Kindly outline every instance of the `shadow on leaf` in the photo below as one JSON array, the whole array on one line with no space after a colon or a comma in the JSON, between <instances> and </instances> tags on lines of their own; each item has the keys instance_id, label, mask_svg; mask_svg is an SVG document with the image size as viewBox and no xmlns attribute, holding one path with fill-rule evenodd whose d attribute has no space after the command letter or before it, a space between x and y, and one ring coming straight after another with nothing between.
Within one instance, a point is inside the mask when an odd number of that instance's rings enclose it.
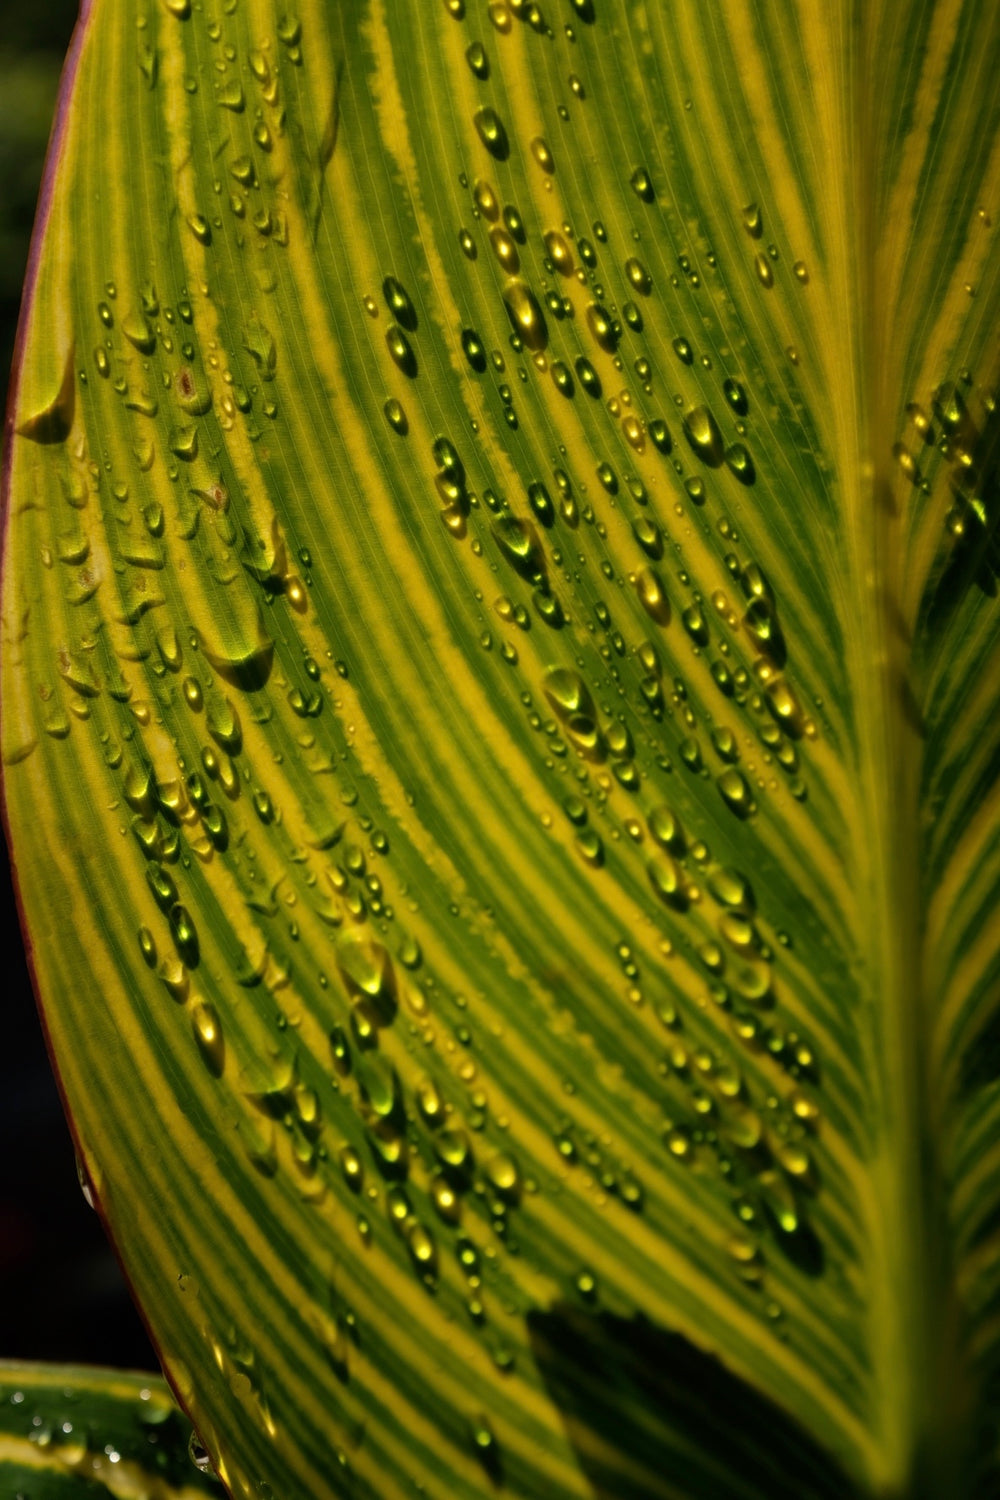
<instances>
[{"instance_id":1,"label":"shadow on leaf","mask_svg":"<svg viewBox=\"0 0 1000 1500\"><path fill-rule=\"evenodd\" d=\"M568 1434L596 1500L800 1500L857 1500L859 1492L834 1459L777 1406L679 1335L658 1329L645 1320L590 1314L564 1304L529 1316L530 1337L539 1370L564 1419Z\"/></svg>"}]
</instances>

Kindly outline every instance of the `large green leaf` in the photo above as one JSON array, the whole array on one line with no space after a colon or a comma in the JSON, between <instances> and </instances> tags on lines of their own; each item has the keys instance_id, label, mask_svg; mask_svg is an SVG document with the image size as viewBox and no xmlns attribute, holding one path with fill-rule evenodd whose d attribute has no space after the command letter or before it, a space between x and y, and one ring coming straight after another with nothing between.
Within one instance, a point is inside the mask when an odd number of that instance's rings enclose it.
<instances>
[{"instance_id":1,"label":"large green leaf","mask_svg":"<svg viewBox=\"0 0 1000 1500\"><path fill-rule=\"evenodd\" d=\"M265 0L93 0L75 42L24 321L8 473L3 677L6 808L39 991L83 1161L174 1385L233 1495L292 1499L511 1496L991 1496L1000 1484L1000 1013L998 1002L997 344L1000 12L991 0L694 3L315 0L295 15Z\"/></svg>"}]
</instances>

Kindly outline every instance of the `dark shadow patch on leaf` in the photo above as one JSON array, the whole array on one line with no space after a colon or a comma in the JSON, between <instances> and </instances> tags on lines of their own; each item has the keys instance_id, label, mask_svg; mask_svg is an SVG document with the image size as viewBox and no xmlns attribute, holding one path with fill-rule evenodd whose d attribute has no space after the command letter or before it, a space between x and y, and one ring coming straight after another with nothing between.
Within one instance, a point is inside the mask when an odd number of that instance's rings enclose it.
<instances>
[{"instance_id":1,"label":"dark shadow patch on leaf","mask_svg":"<svg viewBox=\"0 0 1000 1500\"><path fill-rule=\"evenodd\" d=\"M778 1246L787 1259L799 1270L808 1275L814 1277L820 1276L825 1268L825 1257L822 1244L815 1232L808 1223L800 1222L798 1228L792 1233L777 1232L776 1239Z\"/></svg>"},{"instance_id":2,"label":"dark shadow patch on leaf","mask_svg":"<svg viewBox=\"0 0 1000 1500\"><path fill-rule=\"evenodd\" d=\"M583 1470L597 1500L668 1500L680 1493L692 1500L767 1500L856 1500L860 1493L832 1456L774 1403L681 1336L658 1328L643 1318L627 1319L606 1314L592 1315L563 1303L546 1312L528 1315L533 1353L549 1392L560 1411Z\"/></svg>"},{"instance_id":3,"label":"dark shadow patch on leaf","mask_svg":"<svg viewBox=\"0 0 1000 1500\"><path fill-rule=\"evenodd\" d=\"M994 972L987 984L990 993L986 1008L989 1017L976 1031L964 1049L961 1060L959 1078L959 1087L962 1095L966 1095L996 1082L1000 1077L1000 957L994 961Z\"/></svg>"}]
</instances>

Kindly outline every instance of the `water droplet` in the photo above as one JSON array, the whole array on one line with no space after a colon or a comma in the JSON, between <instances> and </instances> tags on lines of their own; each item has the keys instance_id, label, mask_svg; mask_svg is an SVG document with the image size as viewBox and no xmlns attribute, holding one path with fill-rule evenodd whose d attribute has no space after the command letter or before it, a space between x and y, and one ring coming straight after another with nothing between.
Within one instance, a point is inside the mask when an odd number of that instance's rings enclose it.
<instances>
[{"instance_id":1,"label":"water droplet","mask_svg":"<svg viewBox=\"0 0 1000 1500\"><path fill-rule=\"evenodd\" d=\"M484 181L480 180L476 183L473 193L474 202L482 215L490 221L497 221L500 211L499 203L490 185Z\"/></svg>"},{"instance_id":2,"label":"water droplet","mask_svg":"<svg viewBox=\"0 0 1000 1500\"><path fill-rule=\"evenodd\" d=\"M766 288L771 289L774 284L774 275L772 266L767 256L762 253L757 253L754 259L755 272L760 283Z\"/></svg>"},{"instance_id":3,"label":"water droplet","mask_svg":"<svg viewBox=\"0 0 1000 1500\"><path fill-rule=\"evenodd\" d=\"M679 865L667 856L652 856L647 862L647 874L652 888L661 901L676 911L685 911L689 905L686 879Z\"/></svg>"},{"instance_id":4,"label":"water droplet","mask_svg":"<svg viewBox=\"0 0 1000 1500\"><path fill-rule=\"evenodd\" d=\"M748 450L744 444L738 443L729 446L725 452L725 458L726 464L732 474L743 484L748 486L754 484L756 477L756 472Z\"/></svg>"},{"instance_id":5,"label":"water droplet","mask_svg":"<svg viewBox=\"0 0 1000 1500\"><path fill-rule=\"evenodd\" d=\"M448 1223L456 1223L460 1217L461 1203L460 1194L442 1173L433 1178L431 1184L431 1197L434 1208L440 1217Z\"/></svg>"},{"instance_id":6,"label":"water droplet","mask_svg":"<svg viewBox=\"0 0 1000 1500\"><path fill-rule=\"evenodd\" d=\"M676 814L668 807L662 804L651 810L647 819L649 830L652 836L661 846L678 855L683 855L686 848L686 840L679 820Z\"/></svg>"},{"instance_id":7,"label":"water droplet","mask_svg":"<svg viewBox=\"0 0 1000 1500\"><path fill-rule=\"evenodd\" d=\"M814 1128L819 1119L820 1111L815 1101L797 1089L789 1098L789 1103L796 1118L804 1124Z\"/></svg>"},{"instance_id":8,"label":"water droplet","mask_svg":"<svg viewBox=\"0 0 1000 1500\"><path fill-rule=\"evenodd\" d=\"M612 494L618 494L619 485L616 473L609 463L602 461L596 466L596 473L599 480L605 490Z\"/></svg>"},{"instance_id":9,"label":"water droplet","mask_svg":"<svg viewBox=\"0 0 1000 1500\"><path fill-rule=\"evenodd\" d=\"M655 560L661 558L663 551L662 534L658 525L647 516L639 516L632 523L633 534L647 555Z\"/></svg>"},{"instance_id":10,"label":"water droplet","mask_svg":"<svg viewBox=\"0 0 1000 1500\"><path fill-rule=\"evenodd\" d=\"M548 145L544 138L539 136L532 139L530 149L535 161L546 174L552 174L555 170L554 158Z\"/></svg>"},{"instance_id":11,"label":"water droplet","mask_svg":"<svg viewBox=\"0 0 1000 1500\"><path fill-rule=\"evenodd\" d=\"M608 353L614 353L618 345L619 330L614 320L604 307L596 302L591 302L586 309L586 319L591 332L599 346Z\"/></svg>"},{"instance_id":12,"label":"water droplet","mask_svg":"<svg viewBox=\"0 0 1000 1500\"><path fill-rule=\"evenodd\" d=\"M433 1276L436 1260L436 1246L433 1237L428 1229L418 1221L414 1221L407 1235L407 1244L416 1268L427 1275Z\"/></svg>"},{"instance_id":13,"label":"water droplet","mask_svg":"<svg viewBox=\"0 0 1000 1500\"><path fill-rule=\"evenodd\" d=\"M748 411L748 402L745 390L740 383L730 377L723 382L723 392L730 407L739 415L746 415Z\"/></svg>"},{"instance_id":14,"label":"water droplet","mask_svg":"<svg viewBox=\"0 0 1000 1500\"><path fill-rule=\"evenodd\" d=\"M932 442L934 437L934 430L929 416L924 408L919 403L911 402L906 406L906 414L921 437L926 442Z\"/></svg>"},{"instance_id":15,"label":"water droplet","mask_svg":"<svg viewBox=\"0 0 1000 1500\"><path fill-rule=\"evenodd\" d=\"M415 378L417 373L417 362L411 345L404 332L396 324L392 324L386 331L385 337L388 350L397 367L409 378Z\"/></svg>"},{"instance_id":16,"label":"water droplet","mask_svg":"<svg viewBox=\"0 0 1000 1500\"><path fill-rule=\"evenodd\" d=\"M474 41L468 47L465 54L467 62L474 75L481 80L488 78L490 71L488 57L481 41Z\"/></svg>"},{"instance_id":17,"label":"water droplet","mask_svg":"<svg viewBox=\"0 0 1000 1500\"><path fill-rule=\"evenodd\" d=\"M221 1023L216 1008L209 1001L197 1000L191 1006L191 1022L196 1042L203 1059L210 1072L216 1077L222 1076L225 1060L225 1047Z\"/></svg>"},{"instance_id":18,"label":"water droplet","mask_svg":"<svg viewBox=\"0 0 1000 1500\"><path fill-rule=\"evenodd\" d=\"M189 1457L196 1468L203 1473L215 1473L209 1453L200 1440L196 1432L192 1431L189 1440L188 1447ZM186 16L189 12L189 0L164 0L165 5L176 14ZM184 7L183 11L178 10L179 5Z\"/></svg>"},{"instance_id":19,"label":"water droplet","mask_svg":"<svg viewBox=\"0 0 1000 1500\"><path fill-rule=\"evenodd\" d=\"M604 862L604 849L602 839L592 829L583 829L576 835L575 844L580 855L585 862L596 868L603 866Z\"/></svg>"},{"instance_id":20,"label":"water droplet","mask_svg":"<svg viewBox=\"0 0 1000 1500\"><path fill-rule=\"evenodd\" d=\"M625 272L631 286L643 296L648 296L652 289L652 279L647 269L639 259L632 257L625 261Z\"/></svg>"},{"instance_id":21,"label":"water droplet","mask_svg":"<svg viewBox=\"0 0 1000 1500\"><path fill-rule=\"evenodd\" d=\"M537 532L531 524L513 516L502 516L491 525L491 531L506 558L522 576L533 582L541 580L545 574L545 558Z\"/></svg>"},{"instance_id":22,"label":"water droplet","mask_svg":"<svg viewBox=\"0 0 1000 1500\"><path fill-rule=\"evenodd\" d=\"M400 435L405 436L408 431L408 420L401 404L396 398L389 398L384 405L384 414L391 427Z\"/></svg>"},{"instance_id":23,"label":"water droplet","mask_svg":"<svg viewBox=\"0 0 1000 1500\"><path fill-rule=\"evenodd\" d=\"M504 226L498 225L493 226L490 231L490 241L495 255L502 267L511 275L516 275L520 268L520 260L515 240Z\"/></svg>"},{"instance_id":24,"label":"water droplet","mask_svg":"<svg viewBox=\"0 0 1000 1500\"><path fill-rule=\"evenodd\" d=\"M154 351L156 343L155 334L147 316L144 312L133 310L122 321L122 331L131 344L142 353L150 354Z\"/></svg>"},{"instance_id":25,"label":"water droplet","mask_svg":"<svg viewBox=\"0 0 1000 1500\"><path fill-rule=\"evenodd\" d=\"M635 574L635 587L640 603L650 617L658 624L666 626L670 619L670 606L668 597L659 574L652 567L643 567Z\"/></svg>"},{"instance_id":26,"label":"water droplet","mask_svg":"<svg viewBox=\"0 0 1000 1500\"><path fill-rule=\"evenodd\" d=\"M716 783L726 805L741 819L747 819L756 808L750 787L742 773L734 768L729 768L716 778Z\"/></svg>"},{"instance_id":27,"label":"water droplet","mask_svg":"<svg viewBox=\"0 0 1000 1500\"><path fill-rule=\"evenodd\" d=\"M206 719L206 726L211 736L222 749L233 755L238 755L242 747L242 727L238 713L229 699L218 695L212 695Z\"/></svg>"},{"instance_id":28,"label":"water droplet","mask_svg":"<svg viewBox=\"0 0 1000 1500\"><path fill-rule=\"evenodd\" d=\"M555 269L565 276L571 276L575 269L574 258L569 244L565 237L558 230L549 230L544 237L544 242L547 253Z\"/></svg>"},{"instance_id":29,"label":"water droplet","mask_svg":"<svg viewBox=\"0 0 1000 1500\"><path fill-rule=\"evenodd\" d=\"M709 874L707 885L710 893L717 902L732 911L752 916L757 908L750 882L739 872L729 867L720 867Z\"/></svg>"},{"instance_id":30,"label":"water droplet","mask_svg":"<svg viewBox=\"0 0 1000 1500\"><path fill-rule=\"evenodd\" d=\"M528 487L528 498L532 510L541 523L547 527L551 527L555 520L555 511L552 501L544 484L540 481L532 481Z\"/></svg>"},{"instance_id":31,"label":"water droplet","mask_svg":"<svg viewBox=\"0 0 1000 1500\"><path fill-rule=\"evenodd\" d=\"M544 349L548 342L548 330L540 305L528 284L522 278L513 278L506 283L503 294L505 306L513 329L530 350L539 351Z\"/></svg>"},{"instance_id":32,"label":"water droplet","mask_svg":"<svg viewBox=\"0 0 1000 1500\"><path fill-rule=\"evenodd\" d=\"M199 961L199 944L196 930L192 919L186 908L180 904L176 904L169 910L169 918L173 940L180 956L189 969L197 968ZM153 866L147 866L148 877Z\"/></svg>"},{"instance_id":33,"label":"water droplet","mask_svg":"<svg viewBox=\"0 0 1000 1500\"><path fill-rule=\"evenodd\" d=\"M521 1192L521 1175L517 1162L509 1153L499 1153L486 1163L485 1174L490 1184L502 1199L509 1203L517 1203Z\"/></svg>"},{"instance_id":34,"label":"water droplet","mask_svg":"<svg viewBox=\"0 0 1000 1500\"><path fill-rule=\"evenodd\" d=\"M957 386L952 381L937 387L932 399L932 407L934 414L944 431L951 436L958 434L968 423L968 413L964 398Z\"/></svg>"},{"instance_id":35,"label":"water droplet","mask_svg":"<svg viewBox=\"0 0 1000 1500\"><path fill-rule=\"evenodd\" d=\"M339 1160L345 1183L355 1193L360 1192L363 1186L364 1176L364 1166L360 1156L353 1146L346 1145L340 1149Z\"/></svg>"},{"instance_id":36,"label":"water droplet","mask_svg":"<svg viewBox=\"0 0 1000 1500\"><path fill-rule=\"evenodd\" d=\"M510 234L522 246L526 244L526 233L521 215L513 205L507 203L503 210L503 220Z\"/></svg>"},{"instance_id":37,"label":"water droplet","mask_svg":"<svg viewBox=\"0 0 1000 1500\"><path fill-rule=\"evenodd\" d=\"M17 429L18 434L40 444L51 444L65 441L73 427L76 388L74 364L74 352L71 346L67 354L59 387L54 397L47 405L21 422Z\"/></svg>"},{"instance_id":38,"label":"water droplet","mask_svg":"<svg viewBox=\"0 0 1000 1500\"><path fill-rule=\"evenodd\" d=\"M241 85L236 78L223 84L217 92L218 103L223 107L233 112L242 112L245 106L244 93Z\"/></svg>"},{"instance_id":39,"label":"water droplet","mask_svg":"<svg viewBox=\"0 0 1000 1500\"><path fill-rule=\"evenodd\" d=\"M767 596L753 597L743 618L744 627L760 649L779 668L784 666L787 654L787 649L772 601Z\"/></svg>"},{"instance_id":40,"label":"water droplet","mask_svg":"<svg viewBox=\"0 0 1000 1500\"><path fill-rule=\"evenodd\" d=\"M490 1473L495 1475L499 1462L499 1455L497 1443L487 1419L484 1415L480 1414L470 1423L470 1433L473 1450Z\"/></svg>"},{"instance_id":41,"label":"water droplet","mask_svg":"<svg viewBox=\"0 0 1000 1500\"><path fill-rule=\"evenodd\" d=\"M585 356L579 356L575 362L575 367L582 389L593 399L599 399L602 393L602 387L600 379L591 362Z\"/></svg>"},{"instance_id":42,"label":"water droplet","mask_svg":"<svg viewBox=\"0 0 1000 1500\"><path fill-rule=\"evenodd\" d=\"M639 418L633 414L629 414L624 419L622 423L623 434L630 445L634 450L641 453L645 447L645 431Z\"/></svg>"},{"instance_id":43,"label":"water droplet","mask_svg":"<svg viewBox=\"0 0 1000 1500\"><path fill-rule=\"evenodd\" d=\"M708 407L700 406L689 410L683 420L683 429L690 445L699 458L712 467L719 467L724 461L724 447L721 433L714 417Z\"/></svg>"},{"instance_id":44,"label":"water droplet","mask_svg":"<svg viewBox=\"0 0 1000 1500\"><path fill-rule=\"evenodd\" d=\"M763 218L757 202L752 202L743 209L743 221L745 229L751 237L756 239L761 237L763 230Z\"/></svg>"},{"instance_id":45,"label":"water droplet","mask_svg":"<svg viewBox=\"0 0 1000 1500\"><path fill-rule=\"evenodd\" d=\"M470 365L478 374L485 371L487 363L485 348L478 334L473 329L464 329L461 336L461 340L463 351Z\"/></svg>"},{"instance_id":46,"label":"water droplet","mask_svg":"<svg viewBox=\"0 0 1000 1500\"><path fill-rule=\"evenodd\" d=\"M382 294L391 315L398 324L409 332L416 332L418 322L415 307L406 289L398 279L391 275L387 275L382 282Z\"/></svg>"},{"instance_id":47,"label":"water droplet","mask_svg":"<svg viewBox=\"0 0 1000 1500\"><path fill-rule=\"evenodd\" d=\"M555 384L560 393L569 399L573 396L575 388L571 372L562 361L556 361L552 364L550 373Z\"/></svg>"},{"instance_id":48,"label":"water droplet","mask_svg":"<svg viewBox=\"0 0 1000 1500\"><path fill-rule=\"evenodd\" d=\"M499 161L506 161L509 155L509 143L506 130L496 111L492 107L485 106L476 111L473 117L474 126L482 143L490 154Z\"/></svg>"},{"instance_id":49,"label":"water droplet","mask_svg":"<svg viewBox=\"0 0 1000 1500\"><path fill-rule=\"evenodd\" d=\"M633 172L630 178L630 184L633 190L640 199L647 203L653 203L655 195L651 178L645 167L637 167Z\"/></svg>"},{"instance_id":50,"label":"water droplet","mask_svg":"<svg viewBox=\"0 0 1000 1500\"><path fill-rule=\"evenodd\" d=\"M392 963L389 954L382 944L350 933L338 941L335 952L338 969L351 998L372 1026L379 1028L389 1025L394 1019L398 1006L396 982Z\"/></svg>"},{"instance_id":51,"label":"water droplet","mask_svg":"<svg viewBox=\"0 0 1000 1500\"><path fill-rule=\"evenodd\" d=\"M212 238L210 226L205 216L196 212L188 216L187 221L189 227L197 240L204 245L210 244Z\"/></svg>"}]
</instances>

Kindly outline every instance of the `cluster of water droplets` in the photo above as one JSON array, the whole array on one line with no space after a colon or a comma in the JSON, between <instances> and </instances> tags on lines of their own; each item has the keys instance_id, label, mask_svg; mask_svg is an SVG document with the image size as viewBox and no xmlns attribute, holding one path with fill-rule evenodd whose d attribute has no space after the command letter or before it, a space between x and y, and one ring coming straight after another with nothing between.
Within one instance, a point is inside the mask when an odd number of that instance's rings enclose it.
<instances>
[{"instance_id":1,"label":"cluster of water droplets","mask_svg":"<svg viewBox=\"0 0 1000 1500\"><path fill-rule=\"evenodd\" d=\"M425 958L420 936L440 922L432 893L409 888L417 840L387 813L355 732L365 693L324 631L323 535L296 534L235 457L243 440L260 452L283 438L281 320L267 305L292 229L276 157L290 106L281 79L303 64L302 26L290 17L270 42L242 58L219 26L213 96L227 130L215 200L186 218L206 280L171 286L157 274L99 288L55 407L25 421L23 435L48 444L61 436L45 566L59 576L66 628L35 691L40 729L51 741L91 733L115 795L113 820L142 862L146 914L135 935L148 986L184 1015L193 1058L224 1091L240 1148L264 1182L278 1178L365 1254L377 1241L444 1310L480 1332L500 1373L517 1362L508 1321L527 1307L515 1264L534 1196L586 1184L595 1202L645 1214L653 1191L630 1152L584 1123L572 1079L549 1110L550 1159L530 1171L489 1093L489 1047L468 996ZM636 1091L654 1102L658 1170L703 1172L724 1185L733 1221L719 1248L766 1318L779 1317L765 1274L768 1245L807 1234L808 1202L817 1193L818 1061L813 1043L782 1015L782 951L793 946L730 853L769 808L806 799L805 752L820 731L796 681L796 656L776 590L732 519L769 488L766 452L754 440L758 395L731 347L723 360L698 300L716 259L703 242L680 241L660 202L666 185L642 163L624 168L627 208L608 225L561 209L561 127L588 104L585 60L566 76L566 97L546 134L523 133L490 94L498 49L519 25L544 46L555 37L539 5L492 4L485 39L471 35L464 56L481 96L467 126L463 223L450 229L454 275L478 286L489 320L446 329L447 358L472 420L420 437L441 360L439 312L404 267L386 262L357 299L357 337L371 340L371 432L405 445L428 500L425 524L455 541L475 606L461 621L478 654L502 665L552 809L545 827L611 906L617 881L645 920L613 945L615 1028L654 1021L656 1044ZM255 1352L183 1272L177 1287L213 1363L266 1432L277 1432ZM258 296L227 339L206 332L214 266L230 247L254 249ZM364 1332L348 1302L332 1293L315 1326L345 1387ZM755 205L743 213L758 290L777 296L780 260ZM105 417L74 424L75 401L93 412L119 410L132 444L127 460L94 437ZM559 1266L573 1297L599 1304L600 1280L588 1265ZM469 1440L487 1469L499 1462L491 1422L476 1415ZM509 202L512 161L534 175L531 194ZM304 218L331 212L319 171ZM152 46L139 59L151 91L163 86ZM595 25L592 0L573 0L576 25ZM201 25L186 0L167 0L174 19ZM191 610L177 606L193 577Z\"/></svg>"},{"instance_id":2,"label":"cluster of water droplets","mask_svg":"<svg viewBox=\"0 0 1000 1500\"><path fill-rule=\"evenodd\" d=\"M102 1389L102 1382L82 1385L48 1383L34 1378L20 1384L13 1374L0 1380L0 1418L5 1439L13 1439L12 1450L6 1453L3 1469L7 1476L20 1478L23 1470L16 1457L16 1442L25 1441L38 1451L33 1464L44 1477L38 1483L62 1485L68 1478L95 1493L123 1488L140 1491L152 1500L169 1500L181 1483L206 1494L219 1492L213 1482L203 1483L191 1472L189 1455L197 1441L189 1423L161 1389L141 1386L129 1400L113 1389ZM198 1465L214 1479L206 1456Z\"/></svg>"}]
</instances>

